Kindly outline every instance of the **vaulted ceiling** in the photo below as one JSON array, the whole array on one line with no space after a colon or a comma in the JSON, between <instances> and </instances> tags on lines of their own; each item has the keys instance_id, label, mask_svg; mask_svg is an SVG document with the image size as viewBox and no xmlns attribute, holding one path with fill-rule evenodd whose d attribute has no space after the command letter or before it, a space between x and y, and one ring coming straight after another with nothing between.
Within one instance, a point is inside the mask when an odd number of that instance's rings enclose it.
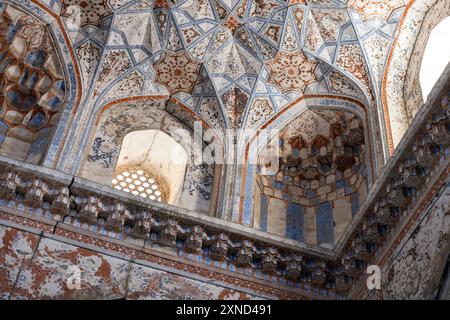
<instances>
[{"instance_id":1,"label":"vaulted ceiling","mask_svg":"<svg viewBox=\"0 0 450 320\"><path fill-rule=\"evenodd\" d=\"M144 95L167 95L188 107L211 125L221 129L258 127L275 115L292 101L304 95L312 94L334 95L357 98L367 105L371 105L378 91L387 54L400 16L408 1L396 0L381 1L377 0L325 0L321 1L293 0L183 0L128 1L124 0L64 0L61 12L74 47L89 100L100 104L117 98Z\"/></svg>"}]
</instances>

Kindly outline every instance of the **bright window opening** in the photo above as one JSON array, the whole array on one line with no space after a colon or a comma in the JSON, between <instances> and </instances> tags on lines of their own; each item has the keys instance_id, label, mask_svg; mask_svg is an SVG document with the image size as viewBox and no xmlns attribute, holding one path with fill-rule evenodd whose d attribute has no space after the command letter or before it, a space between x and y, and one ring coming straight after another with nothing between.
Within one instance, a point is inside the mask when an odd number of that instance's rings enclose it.
<instances>
[{"instance_id":1,"label":"bright window opening","mask_svg":"<svg viewBox=\"0 0 450 320\"><path fill-rule=\"evenodd\" d=\"M450 17L447 17L442 21L431 31L422 62L420 72L420 84L421 86L423 99L426 101L428 96L447 65L450 61Z\"/></svg>"}]
</instances>

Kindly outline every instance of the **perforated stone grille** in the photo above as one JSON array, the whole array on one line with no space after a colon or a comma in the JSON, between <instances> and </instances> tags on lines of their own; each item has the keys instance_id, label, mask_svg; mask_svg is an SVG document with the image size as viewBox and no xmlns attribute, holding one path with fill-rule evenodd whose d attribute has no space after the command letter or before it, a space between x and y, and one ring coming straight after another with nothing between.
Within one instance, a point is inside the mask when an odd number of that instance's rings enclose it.
<instances>
[{"instance_id":1,"label":"perforated stone grille","mask_svg":"<svg viewBox=\"0 0 450 320\"><path fill-rule=\"evenodd\" d=\"M161 202L164 201L164 197L161 188L156 179L152 177L149 173L141 169L136 169L134 170L120 170L112 181L112 185L115 189L131 193L152 200Z\"/></svg>"}]
</instances>

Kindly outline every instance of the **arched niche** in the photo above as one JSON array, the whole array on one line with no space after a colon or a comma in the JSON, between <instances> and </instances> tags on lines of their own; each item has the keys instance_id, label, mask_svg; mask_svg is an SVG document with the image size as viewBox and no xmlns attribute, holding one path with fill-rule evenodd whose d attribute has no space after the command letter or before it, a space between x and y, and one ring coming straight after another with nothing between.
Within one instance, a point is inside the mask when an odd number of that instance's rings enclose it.
<instances>
[{"instance_id":1,"label":"arched niche","mask_svg":"<svg viewBox=\"0 0 450 320\"><path fill-rule=\"evenodd\" d=\"M10 4L4 4L0 9L0 154L31 163L40 164L47 150L54 125L59 121L59 115L66 97L66 84L64 73L54 41L46 25L33 16Z\"/></svg>"},{"instance_id":2,"label":"arched niche","mask_svg":"<svg viewBox=\"0 0 450 320\"><path fill-rule=\"evenodd\" d=\"M450 3L446 0L417 0L412 2L406 8L402 18L400 21L394 42L391 48L385 70L382 86L382 101L384 112L387 131L387 135L390 151L392 152L400 141L423 102L426 97L422 97L420 82L420 68L428 39L432 30L445 18L450 15Z\"/></svg>"},{"instance_id":3,"label":"arched niche","mask_svg":"<svg viewBox=\"0 0 450 320\"><path fill-rule=\"evenodd\" d=\"M313 245L333 247L357 213L360 204L366 197L368 188L365 134L363 121L354 113L347 111L308 109L282 129L278 135L279 157L277 169L267 174L257 174L255 180L253 224L255 228L284 237ZM263 157L260 166L267 166L264 161L268 157Z\"/></svg>"},{"instance_id":4,"label":"arched niche","mask_svg":"<svg viewBox=\"0 0 450 320\"><path fill-rule=\"evenodd\" d=\"M124 137L115 170L113 185L116 189L125 191L147 198L174 205L178 205L181 198L182 191L188 160L188 153L176 140L161 130L140 130L131 132Z\"/></svg>"},{"instance_id":5,"label":"arched niche","mask_svg":"<svg viewBox=\"0 0 450 320\"><path fill-rule=\"evenodd\" d=\"M153 174L157 175L157 170L164 171L160 178L174 195L168 196L168 202L177 206L203 213L210 213L214 211L216 205L211 201L215 174L219 174L215 169L214 165L196 161L196 154L193 147L194 135L194 130L162 108L154 106L160 104L149 100L120 102L102 110L98 115L94 127L91 132L89 146L85 154L85 158L78 175L101 184L111 186L116 173L116 168L120 162L125 163L130 159L120 158L122 148L136 150L133 142L125 140L126 135L133 137L140 136L143 140L141 146L141 152L136 152L135 162L130 160L129 165L148 160L153 163ZM187 163L182 184L181 192L173 192L177 188L175 180L170 182L169 173L170 167L161 167L163 160L153 156L147 156L144 150L158 153L167 154L162 148L168 148L165 142L178 144L185 150L187 157ZM158 143L151 146L148 141L153 133L155 138L162 139Z\"/></svg>"}]
</instances>

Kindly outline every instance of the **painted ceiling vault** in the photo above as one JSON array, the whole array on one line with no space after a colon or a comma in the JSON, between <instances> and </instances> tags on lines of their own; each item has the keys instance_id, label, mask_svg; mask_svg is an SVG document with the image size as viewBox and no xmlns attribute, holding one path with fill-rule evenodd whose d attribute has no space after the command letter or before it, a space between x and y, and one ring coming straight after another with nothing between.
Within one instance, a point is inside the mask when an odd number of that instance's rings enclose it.
<instances>
[{"instance_id":1,"label":"painted ceiling vault","mask_svg":"<svg viewBox=\"0 0 450 320\"><path fill-rule=\"evenodd\" d=\"M85 89L83 96L99 105L121 97L149 95L167 95L186 106L216 129L259 127L287 105L301 96L311 94L335 95L356 98L369 106L374 104L374 98L379 90L384 65L396 26L407 1L397 0L382 1L340 0L309 1L305 0L177 0L132 1L125 0L62 0L61 5L53 0L53 9L62 16L72 42L80 66Z\"/></svg>"}]
</instances>

